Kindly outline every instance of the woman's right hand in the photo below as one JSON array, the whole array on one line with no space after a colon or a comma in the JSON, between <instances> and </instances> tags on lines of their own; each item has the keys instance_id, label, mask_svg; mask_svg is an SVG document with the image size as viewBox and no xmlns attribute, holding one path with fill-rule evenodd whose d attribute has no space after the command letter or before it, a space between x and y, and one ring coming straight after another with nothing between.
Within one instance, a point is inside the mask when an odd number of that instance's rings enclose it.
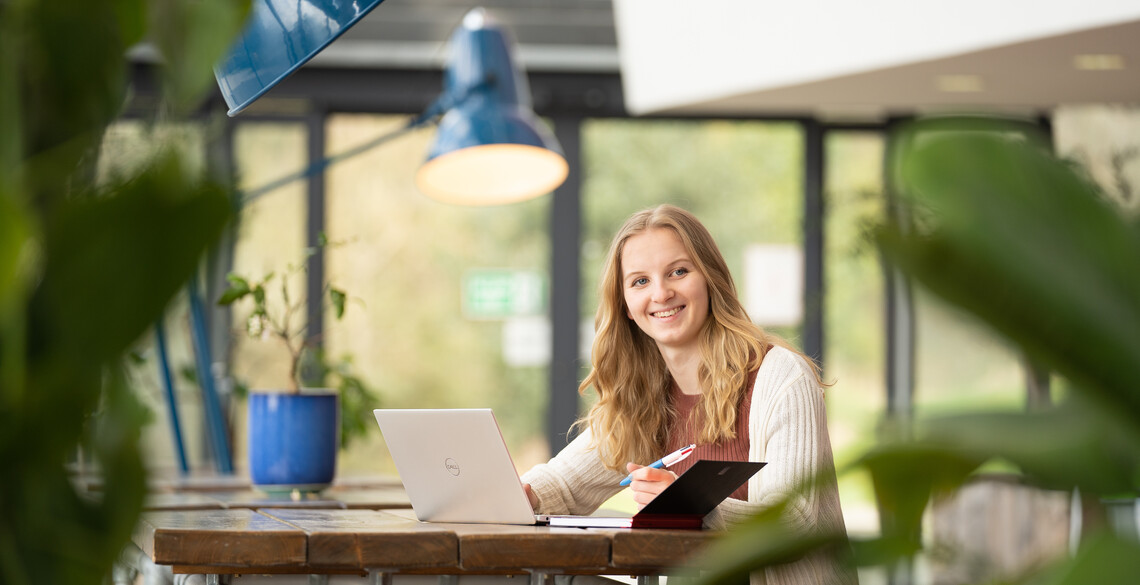
<instances>
[{"instance_id":1,"label":"woman's right hand","mask_svg":"<svg viewBox=\"0 0 1140 585\"><path fill-rule=\"evenodd\" d=\"M627 470L632 477L630 489L640 510L666 488L677 479L677 475L669 470L649 467L644 467L634 463L627 463Z\"/></svg>"}]
</instances>

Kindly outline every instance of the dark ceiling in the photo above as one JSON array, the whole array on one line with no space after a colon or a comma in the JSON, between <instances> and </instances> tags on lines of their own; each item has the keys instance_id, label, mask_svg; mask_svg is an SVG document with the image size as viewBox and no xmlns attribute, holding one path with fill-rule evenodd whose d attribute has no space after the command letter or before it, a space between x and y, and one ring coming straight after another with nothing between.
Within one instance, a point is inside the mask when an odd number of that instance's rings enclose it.
<instances>
[{"instance_id":1,"label":"dark ceiling","mask_svg":"<svg viewBox=\"0 0 1140 585\"><path fill-rule=\"evenodd\" d=\"M517 44L519 59L528 70L617 71L618 65L613 7L610 0L386 0L313 60L313 66L422 68L439 66L444 59L447 38L470 10L479 7L512 34Z\"/></svg>"}]
</instances>

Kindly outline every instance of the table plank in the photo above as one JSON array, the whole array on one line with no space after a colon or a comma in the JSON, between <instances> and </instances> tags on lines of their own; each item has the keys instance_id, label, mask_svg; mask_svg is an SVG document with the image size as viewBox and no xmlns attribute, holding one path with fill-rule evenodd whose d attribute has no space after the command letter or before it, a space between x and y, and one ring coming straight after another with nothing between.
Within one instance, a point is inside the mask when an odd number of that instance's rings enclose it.
<instances>
[{"instance_id":1,"label":"table plank","mask_svg":"<svg viewBox=\"0 0 1140 585\"><path fill-rule=\"evenodd\" d=\"M207 473L197 473L186 475L152 475L149 479L152 491L187 492L203 492L232 491L250 489L251 481L248 475Z\"/></svg>"},{"instance_id":2,"label":"table plank","mask_svg":"<svg viewBox=\"0 0 1140 585\"><path fill-rule=\"evenodd\" d=\"M298 565L304 564L306 557L306 534L302 530L248 509L226 510L162 511L143 513L135 532L134 541L156 564L173 565L232 566L253 568Z\"/></svg>"},{"instance_id":3,"label":"table plank","mask_svg":"<svg viewBox=\"0 0 1140 585\"><path fill-rule=\"evenodd\" d=\"M458 541L454 532L434 524L423 523L403 517L372 510L336 510L264 509L263 513L304 530L308 536L308 564L313 567L410 570L414 569L445 568L453 569L458 567Z\"/></svg>"},{"instance_id":4,"label":"table plank","mask_svg":"<svg viewBox=\"0 0 1140 585\"><path fill-rule=\"evenodd\" d=\"M511 569L569 569L593 571L603 571L609 566L611 545L610 535L599 532L588 532L581 529L537 526L483 525L475 524L444 524L456 533L459 541L459 565L466 570Z\"/></svg>"},{"instance_id":5,"label":"table plank","mask_svg":"<svg viewBox=\"0 0 1140 585\"><path fill-rule=\"evenodd\" d=\"M353 490L327 490L322 494L325 498L342 502L347 509L367 509L374 510L403 509L410 508L411 504L406 492L402 486L391 486L384 488L380 488Z\"/></svg>"},{"instance_id":6,"label":"table plank","mask_svg":"<svg viewBox=\"0 0 1140 585\"><path fill-rule=\"evenodd\" d=\"M693 557L720 533L707 531L691 530L636 529L630 530L615 530L611 532L612 542L611 562L613 567L635 569L640 570L665 568L678 565Z\"/></svg>"},{"instance_id":7,"label":"table plank","mask_svg":"<svg viewBox=\"0 0 1140 585\"><path fill-rule=\"evenodd\" d=\"M611 534L601 531L588 531L576 528L487 524L429 523L430 525L454 531L459 540L459 565L463 572L517 572L521 569L555 569L570 572L605 573L610 564ZM413 520L417 517L412 510L390 510L384 513Z\"/></svg>"},{"instance_id":8,"label":"table plank","mask_svg":"<svg viewBox=\"0 0 1140 585\"><path fill-rule=\"evenodd\" d=\"M397 487L403 489L403 483L397 475L373 474L375 475L338 476L334 479L333 484L325 491L326 493L344 490L372 489Z\"/></svg>"},{"instance_id":9,"label":"table plank","mask_svg":"<svg viewBox=\"0 0 1140 585\"><path fill-rule=\"evenodd\" d=\"M147 511L172 510L199 510L220 509L224 507L221 501L203 494L191 492L183 493L173 493L162 492L158 493L148 493L144 501L143 509Z\"/></svg>"},{"instance_id":10,"label":"table plank","mask_svg":"<svg viewBox=\"0 0 1140 585\"><path fill-rule=\"evenodd\" d=\"M432 525L454 531L459 540L459 564L462 571L475 573L491 571L504 572L516 572L520 569L556 569L571 572L604 573L609 566L612 535L601 531L588 531L576 528L487 524L429 523ZM413 520L417 517L412 510L388 510L388 514Z\"/></svg>"},{"instance_id":11,"label":"table plank","mask_svg":"<svg viewBox=\"0 0 1140 585\"><path fill-rule=\"evenodd\" d=\"M147 490L153 492L206 491L247 489L251 486L249 476L239 475L226 475L214 473L200 473L182 474L169 470L152 470L147 477ZM104 486L103 476L94 474L75 472L73 479L77 485L88 491L102 491Z\"/></svg>"},{"instance_id":12,"label":"table plank","mask_svg":"<svg viewBox=\"0 0 1140 585\"><path fill-rule=\"evenodd\" d=\"M250 509L275 508L343 509L346 505L338 500L329 498L319 494L298 492L295 496L287 494L269 494L256 490L245 490L214 492L208 495L221 502L224 507L231 508L246 508Z\"/></svg>"}]
</instances>

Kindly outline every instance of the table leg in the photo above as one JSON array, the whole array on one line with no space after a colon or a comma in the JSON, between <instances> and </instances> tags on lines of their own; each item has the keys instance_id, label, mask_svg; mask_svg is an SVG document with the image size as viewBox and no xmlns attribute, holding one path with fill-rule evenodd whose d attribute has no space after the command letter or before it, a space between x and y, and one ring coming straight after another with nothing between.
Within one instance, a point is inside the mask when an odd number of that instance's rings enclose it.
<instances>
[{"instance_id":1,"label":"table leg","mask_svg":"<svg viewBox=\"0 0 1140 585\"><path fill-rule=\"evenodd\" d=\"M660 580L658 575L641 575L637 577L637 581L638 585L659 585Z\"/></svg>"},{"instance_id":2,"label":"table leg","mask_svg":"<svg viewBox=\"0 0 1140 585\"><path fill-rule=\"evenodd\" d=\"M438 579L439 585L458 585L458 575L440 575Z\"/></svg>"},{"instance_id":3,"label":"table leg","mask_svg":"<svg viewBox=\"0 0 1140 585\"><path fill-rule=\"evenodd\" d=\"M394 573L393 571L377 570L370 570L369 579L370 585L392 585Z\"/></svg>"},{"instance_id":4,"label":"table leg","mask_svg":"<svg viewBox=\"0 0 1140 585\"><path fill-rule=\"evenodd\" d=\"M530 578L529 585L547 585L547 577L549 576L547 572L539 570L529 570Z\"/></svg>"},{"instance_id":5,"label":"table leg","mask_svg":"<svg viewBox=\"0 0 1140 585\"><path fill-rule=\"evenodd\" d=\"M173 574L170 581L162 581L163 585L229 585L231 579L229 575L212 574ZM169 566L165 567L169 570Z\"/></svg>"},{"instance_id":6,"label":"table leg","mask_svg":"<svg viewBox=\"0 0 1140 585\"><path fill-rule=\"evenodd\" d=\"M667 577L668 585L696 585L700 578L700 571L685 571L671 572Z\"/></svg>"},{"instance_id":7,"label":"table leg","mask_svg":"<svg viewBox=\"0 0 1140 585\"><path fill-rule=\"evenodd\" d=\"M129 585L135 581L140 572L133 567L117 562L112 565L112 581L113 585Z\"/></svg>"},{"instance_id":8,"label":"table leg","mask_svg":"<svg viewBox=\"0 0 1140 585\"><path fill-rule=\"evenodd\" d=\"M308 581L309 585L328 585L329 575L325 574L309 574L309 578Z\"/></svg>"},{"instance_id":9,"label":"table leg","mask_svg":"<svg viewBox=\"0 0 1140 585\"><path fill-rule=\"evenodd\" d=\"M127 543L115 565L115 572L124 571L126 572L113 574L113 582L117 584L123 581L116 580L122 577L129 577L128 584L141 582L141 585L171 585L174 580L170 565L157 565L133 543Z\"/></svg>"}]
</instances>

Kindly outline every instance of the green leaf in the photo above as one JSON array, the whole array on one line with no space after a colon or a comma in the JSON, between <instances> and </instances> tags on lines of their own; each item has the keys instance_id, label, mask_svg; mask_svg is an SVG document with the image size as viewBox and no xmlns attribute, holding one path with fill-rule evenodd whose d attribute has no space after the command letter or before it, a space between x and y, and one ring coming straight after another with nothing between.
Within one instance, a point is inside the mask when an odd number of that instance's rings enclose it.
<instances>
[{"instance_id":1,"label":"green leaf","mask_svg":"<svg viewBox=\"0 0 1140 585\"><path fill-rule=\"evenodd\" d=\"M13 307L13 303L21 301L26 293L36 251L36 242L33 238L34 232L31 215L26 207L17 202L15 193L0 191L0 310Z\"/></svg>"},{"instance_id":2,"label":"green leaf","mask_svg":"<svg viewBox=\"0 0 1140 585\"><path fill-rule=\"evenodd\" d=\"M341 290L330 287L329 292L330 300L334 308L334 312L337 319L341 319L343 317L345 310L346 294Z\"/></svg>"},{"instance_id":3,"label":"green leaf","mask_svg":"<svg viewBox=\"0 0 1140 585\"><path fill-rule=\"evenodd\" d=\"M1046 411L1027 413L986 413L941 417L916 423L914 431L916 439L882 443L853 464L871 473L885 539L903 541L910 539L918 548L923 513L932 495L956 489L970 474L985 462L996 459L1007 461L1019 469L1027 483L1049 489L1068 490L1079 488L1086 494L1134 493L1140 479L1140 433L1109 413L1102 412L1091 405L1069 402Z\"/></svg>"},{"instance_id":4,"label":"green leaf","mask_svg":"<svg viewBox=\"0 0 1140 585\"><path fill-rule=\"evenodd\" d=\"M251 287L250 286L248 279L237 274L232 272L226 275L226 280L233 286L242 287L247 289Z\"/></svg>"},{"instance_id":5,"label":"green leaf","mask_svg":"<svg viewBox=\"0 0 1140 585\"><path fill-rule=\"evenodd\" d=\"M121 365L110 367L111 373L103 394L104 406L94 424L93 446L104 472L104 497L97 508L101 514L103 526L91 526L93 530L106 529L106 537L102 545L104 554L112 558L118 553L119 543L127 541L135 528L136 521L141 512L146 486L140 443L141 430L151 417L150 412L134 395Z\"/></svg>"},{"instance_id":6,"label":"green leaf","mask_svg":"<svg viewBox=\"0 0 1140 585\"><path fill-rule=\"evenodd\" d=\"M858 567L889 567L896 566L899 560L910 558L920 552L920 544L911 537L904 538L896 535L873 538L856 538L851 540L850 544L852 560L851 564Z\"/></svg>"},{"instance_id":7,"label":"green leaf","mask_svg":"<svg viewBox=\"0 0 1140 585\"><path fill-rule=\"evenodd\" d=\"M248 16L250 4L248 0L169 0L153 5L151 35L164 59L165 65L163 69L164 93L176 112L185 113L198 106L201 100L216 84L213 69L233 42Z\"/></svg>"},{"instance_id":8,"label":"green leaf","mask_svg":"<svg viewBox=\"0 0 1140 585\"><path fill-rule=\"evenodd\" d=\"M99 584L131 533L141 505L144 472L137 446L137 430L147 414L131 402L120 375L107 375L107 366L118 361L138 338L149 329L195 268L226 220L229 206L224 190L183 175L176 160L163 159L133 181L118 184L96 197L84 192L39 209L43 235L42 275L26 306L27 330L25 392L18 403L0 411L0 458L17 480L0 486L0 501L11 503L0 510L0 523L10 535L2 564L3 573L17 581ZM95 453L104 475L104 488L97 499L78 494L61 463L74 452L89 423L85 417L100 405L99 426L85 453Z\"/></svg>"},{"instance_id":9,"label":"green leaf","mask_svg":"<svg viewBox=\"0 0 1140 585\"><path fill-rule=\"evenodd\" d=\"M1108 494L1133 491L1140 487L1140 429L1118 413L1106 411L1095 403L1082 402L1078 396L1051 409L1029 413L985 413L945 417L931 420L921 425L922 443L974 460L1003 459L1015 465L1031 483L1048 489L1067 490L1079 488L1086 493Z\"/></svg>"},{"instance_id":10,"label":"green leaf","mask_svg":"<svg viewBox=\"0 0 1140 585\"><path fill-rule=\"evenodd\" d=\"M148 0L113 0L113 7L122 36L124 44L129 47L143 41L146 33Z\"/></svg>"},{"instance_id":11,"label":"green leaf","mask_svg":"<svg viewBox=\"0 0 1140 585\"><path fill-rule=\"evenodd\" d=\"M179 378L196 386L198 385L197 372L197 367L193 364L185 364L178 368Z\"/></svg>"},{"instance_id":12,"label":"green leaf","mask_svg":"<svg viewBox=\"0 0 1140 585\"><path fill-rule=\"evenodd\" d=\"M33 285L39 250L32 218L28 210L17 202L15 192L5 192L0 182L0 407L16 404L20 401L26 373L23 356L26 340L26 301Z\"/></svg>"},{"instance_id":13,"label":"green leaf","mask_svg":"<svg viewBox=\"0 0 1140 585\"><path fill-rule=\"evenodd\" d=\"M1107 534L1100 534L1082 545L1074 558L1048 569L1040 579L1035 581L1035 585L1082 585L1086 584L1107 585L1133 585L1140 574L1140 544L1133 539L1124 539Z\"/></svg>"},{"instance_id":14,"label":"green leaf","mask_svg":"<svg viewBox=\"0 0 1140 585\"><path fill-rule=\"evenodd\" d=\"M920 546L922 516L932 494L955 489L989 457L937 443L908 442L877 446L854 464L870 472L881 519L883 537L890 541L911 542L916 551Z\"/></svg>"},{"instance_id":15,"label":"green leaf","mask_svg":"<svg viewBox=\"0 0 1140 585\"><path fill-rule=\"evenodd\" d=\"M173 56L180 41L145 30L148 6L170 6L170 0L92 0L81 2L32 2L0 2L0 330L0 386L9 400L0 409L0 461L4 462L7 480L0 485L0 581L13 584L62 583L96 585L105 581L136 524L145 487L145 473L139 448L139 430L149 415L132 397L123 374L114 366L132 344L152 326L218 236L231 208L226 189L184 173L174 157L159 157L148 169L126 180L113 179L102 192L94 188L96 153L108 124L117 116L127 99L126 50L146 36L164 40ZM206 37L228 44L224 6L218 1L176 0L197 13L197 19L177 19L172 28L192 39ZM62 462L72 459L82 443L85 460L93 456L104 487L98 493L80 489ZM179 59L177 71L208 89L212 60Z\"/></svg>"},{"instance_id":16,"label":"green leaf","mask_svg":"<svg viewBox=\"0 0 1140 585\"><path fill-rule=\"evenodd\" d=\"M244 279L231 274L227 278L231 284L222 294L217 301L217 305L229 305L242 298L248 295L252 292L247 281Z\"/></svg>"},{"instance_id":17,"label":"green leaf","mask_svg":"<svg viewBox=\"0 0 1140 585\"><path fill-rule=\"evenodd\" d=\"M129 42L136 40L134 31L122 31L121 25L131 20L128 6L112 0L91 0L84 2L32 2L8 3L4 9L4 20L13 27L4 33L18 35L25 144L24 156L34 156L80 137L84 142L70 151L70 160L56 169L65 175L74 171L81 156L88 154L101 137L103 129L117 114L124 100L126 89L126 62L123 57Z\"/></svg>"},{"instance_id":18,"label":"green leaf","mask_svg":"<svg viewBox=\"0 0 1140 585\"><path fill-rule=\"evenodd\" d=\"M992 133L954 133L951 126L941 125L933 135L921 123L904 135L899 167L900 191L912 212L910 218L888 224L877 231L877 240L886 258L942 298L973 313L1022 348L1029 357L1066 377L1079 389L1138 422L1140 417L1140 322L1140 230L1072 168L1027 142Z\"/></svg>"},{"instance_id":19,"label":"green leaf","mask_svg":"<svg viewBox=\"0 0 1140 585\"><path fill-rule=\"evenodd\" d=\"M247 384L240 379L235 378L233 387L232 388L233 395L240 400L243 400L247 398L249 393L249 388Z\"/></svg>"},{"instance_id":20,"label":"green leaf","mask_svg":"<svg viewBox=\"0 0 1140 585\"><path fill-rule=\"evenodd\" d=\"M337 385L341 401L341 433L340 444L342 449L346 448L355 438L365 436L375 428L373 409L380 407L380 401L376 394L363 379L353 373L351 357L345 356L332 368L341 382Z\"/></svg>"},{"instance_id":21,"label":"green leaf","mask_svg":"<svg viewBox=\"0 0 1140 585\"><path fill-rule=\"evenodd\" d=\"M798 534L790 531L782 519L786 508L786 503L780 503L764 510L751 518L734 526L722 537L715 540L686 565L702 569L700 583L704 585L719 585L746 582L749 573L768 566L793 561L808 553L826 547L846 547L846 539L844 535ZM841 554L839 561L845 560Z\"/></svg>"},{"instance_id":22,"label":"green leaf","mask_svg":"<svg viewBox=\"0 0 1140 585\"><path fill-rule=\"evenodd\" d=\"M120 185L102 198L74 198L61 205L45 234L45 251L49 260L32 304L32 327L43 341L51 340L52 354L42 356L43 373L60 369L64 363L71 367L101 364L118 355L155 321L175 292L179 291L196 268L207 247L216 240L230 214L226 189L185 175L175 155L161 157L137 179Z\"/></svg>"},{"instance_id":23,"label":"green leaf","mask_svg":"<svg viewBox=\"0 0 1140 585\"><path fill-rule=\"evenodd\" d=\"M0 18L0 199L23 203L24 196L18 171L24 157L23 146L24 125L21 104L22 90L20 86L22 57L21 55L22 39L18 32L22 24L13 15L13 10L6 6L8 13L5 18Z\"/></svg>"}]
</instances>

